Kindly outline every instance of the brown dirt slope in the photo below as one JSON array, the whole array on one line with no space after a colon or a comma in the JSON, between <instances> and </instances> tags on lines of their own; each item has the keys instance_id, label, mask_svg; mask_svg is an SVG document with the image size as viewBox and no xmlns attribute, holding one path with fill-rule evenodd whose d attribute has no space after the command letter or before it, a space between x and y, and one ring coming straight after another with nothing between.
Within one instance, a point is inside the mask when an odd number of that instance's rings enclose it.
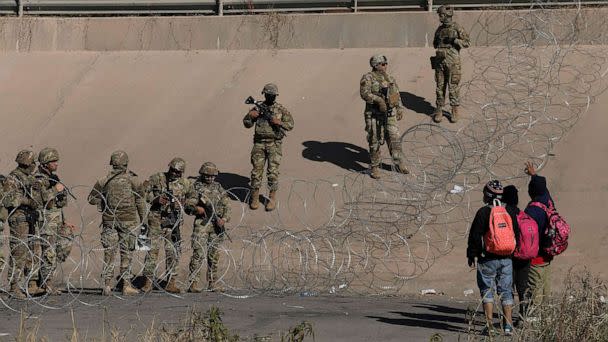
<instances>
[{"instance_id":1,"label":"brown dirt slope","mask_svg":"<svg viewBox=\"0 0 608 342\"><path fill-rule=\"evenodd\" d=\"M2 174L8 172L18 149L30 147L36 150L48 145L58 148L62 155L61 176L68 184L90 186L99 177L105 174L110 153L121 148L130 154L133 170L144 176L163 169L173 156L183 156L189 163L187 172L194 175L203 161L213 160L222 171L234 174L240 185L244 185L250 169L249 158L252 132L244 129L241 120L247 109L243 101L249 94L258 97L264 82L276 82L281 90L279 100L293 113L296 125L285 141L281 172L285 181L327 179L366 167L366 145L362 112L363 104L358 93L359 78L369 69L368 58L378 51L371 49L342 50L165 52L65 53L0 54L0 102L2 106L0 161ZM555 156L544 171L559 208L571 223L574 230L570 248L556 263L559 278L570 265L584 265L600 273L606 266L607 225L601 214L607 203L608 166L602 156L608 148L603 132L608 119L601 111L608 103L608 96L602 96L557 148ZM427 66L431 49L383 49L391 62L390 70L397 78L401 88L415 104L399 124L402 131L415 124L430 122L426 114L434 101L433 76ZM448 255L438 259L430 271L410 284L406 290L414 292L422 288L435 288L452 295L460 295L465 288L475 288L474 274L466 271L463 240L454 237L455 248ZM326 156L321 163L302 156L306 141L326 143L336 142L333 149L319 150ZM96 215L83 203L85 222L89 221ZM479 200L474 192L471 196L471 207L479 206ZM75 189L82 197L86 191L86 187ZM464 120L450 129L466 125ZM93 226L89 236L98 234ZM525 203L525 191L520 195Z\"/></svg>"}]
</instances>

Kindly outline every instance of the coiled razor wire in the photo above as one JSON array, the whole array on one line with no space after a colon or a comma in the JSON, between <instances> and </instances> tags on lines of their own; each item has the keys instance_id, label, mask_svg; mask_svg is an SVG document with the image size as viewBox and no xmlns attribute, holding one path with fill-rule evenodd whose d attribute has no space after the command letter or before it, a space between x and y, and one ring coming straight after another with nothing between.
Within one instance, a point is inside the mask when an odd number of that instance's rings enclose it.
<instances>
[{"instance_id":1,"label":"coiled razor wire","mask_svg":"<svg viewBox=\"0 0 608 342\"><path fill-rule=\"evenodd\" d=\"M409 175L384 170L382 180L373 180L365 173L350 173L320 180L283 179L283 190L287 195L272 213L255 212L248 209L249 190L244 188L226 189L233 198L233 212L228 230L232 241L225 240L218 246L220 251L218 282L225 288L225 295L240 298L263 294L278 295L297 292L334 294L339 293L366 295L399 293L408 281L423 274L431 268L435 260L451 251L455 242L465 237L472 216L477 208L470 203L478 201L480 185L495 178L521 186L525 180L522 176L523 161L532 160L540 170L545 166L555 145L589 108L597 96L606 89L606 51L592 44L606 42L607 22L593 22L580 7L568 10L545 10L540 2L526 11L497 12L495 20L504 22L504 30L497 32L485 31L487 41L503 41L503 47L470 48L463 57L473 62L470 76L462 85L464 119L457 125L442 126L426 123L412 126L402 134L402 144ZM0 300L7 309L16 310L26 301L50 310L73 305L97 306L104 303L109 297L86 295L100 292L104 250L99 239L100 215L83 200L92 188L88 186L72 186L71 190L80 200L71 202L70 210L79 214L79 230L75 233L73 250L67 261L58 267L54 280L65 284L68 300L54 301L45 295L20 301L6 294ZM191 218L187 218L182 228L183 250L178 284L184 290L191 285L185 265L191 254ZM26 241L15 241L28 249L28 258L34 266L40 264L40 256L32 246L32 240L42 245L50 243L31 235ZM1 272L0 291L6 293L13 273L6 261ZM167 276L161 250L154 280L157 287ZM140 275L144 262L145 252L134 252L132 272ZM114 296L126 300L140 300L144 295L125 297L114 291ZM24 289L36 270L35 266L20 284ZM4 255L10 259L7 246L11 237L4 236ZM133 227L133 235L139 234L139 227ZM479 21L480 28L489 27ZM207 245L197 246L206 251Z\"/></svg>"}]
</instances>

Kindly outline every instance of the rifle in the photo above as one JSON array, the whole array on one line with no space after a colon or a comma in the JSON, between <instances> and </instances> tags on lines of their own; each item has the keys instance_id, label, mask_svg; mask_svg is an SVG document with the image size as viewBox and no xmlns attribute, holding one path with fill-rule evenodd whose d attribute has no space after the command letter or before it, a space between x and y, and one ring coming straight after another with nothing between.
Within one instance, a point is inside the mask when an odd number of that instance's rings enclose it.
<instances>
[{"instance_id":1,"label":"rifle","mask_svg":"<svg viewBox=\"0 0 608 342\"><path fill-rule=\"evenodd\" d=\"M178 200L175 194L171 189L169 185L169 180L167 176L165 176L166 180L166 188L162 190L161 196L168 198L169 204L166 209L161 208L161 228L171 228L171 238L173 241L177 241L181 240L180 224L182 220L181 213L181 207L177 205Z\"/></svg>"},{"instance_id":2,"label":"rifle","mask_svg":"<svg viewBox=\"0 0 608 342\"><path fill-rule=\"evenodd\" d=\"M65 186L63 191L58 193L56 197L58 201L63 201L63 200L66 195L66 193L75 200L77 200L77 199L70 189L61 182L57 174L52 173L49 177L51 186L54 186L59 183Z\"/></svg>"},{"instance_id":3,"label":"rifle","mask_svg":"<svg viewBox=\"0 0 608 342\"><path fill-rule=\"evenodd\" d=\"M259 118L268 122L271 126L277 136L278 139L282 139L287 135L283 127L278 126L271 124L274 114L270 108L262 101L256 101L251 95L245 100L245 104L253 104L256 108L260 114Z\"/></svg>"},{"instance_id":4,"label":"rifle","mask_svg":"<svg viewBox=\"0 0 608 342\"><path fill-rule=\"evenodd\" d=\"M205 210L205 213L211 213L211 216L212 215L210 219L215 228L219 231L217 236L226 236L231 243L233 242L230 236L225 228L225 224L220 227L217 222L218 218L215 209L212 204L206 198L202 197L200 197L199 201L201 202Z\"/></svg>"}]
</instances>

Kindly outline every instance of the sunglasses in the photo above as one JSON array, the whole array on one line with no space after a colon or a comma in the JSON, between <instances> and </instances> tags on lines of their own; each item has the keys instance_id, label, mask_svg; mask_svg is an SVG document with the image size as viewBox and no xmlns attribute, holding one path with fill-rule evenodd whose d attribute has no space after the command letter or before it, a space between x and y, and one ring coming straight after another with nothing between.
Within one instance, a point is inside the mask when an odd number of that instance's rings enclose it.
<instances>
[{"instance_id":1,"label":"sunglasses","mask_svg":"<svg viewBox=\"0 0 608 342\"><path fill-rule=\"evenodd\" d=\"M380 65L384 66L388 65L388 63L380 63Z\"/></svg>"}]
</instances>

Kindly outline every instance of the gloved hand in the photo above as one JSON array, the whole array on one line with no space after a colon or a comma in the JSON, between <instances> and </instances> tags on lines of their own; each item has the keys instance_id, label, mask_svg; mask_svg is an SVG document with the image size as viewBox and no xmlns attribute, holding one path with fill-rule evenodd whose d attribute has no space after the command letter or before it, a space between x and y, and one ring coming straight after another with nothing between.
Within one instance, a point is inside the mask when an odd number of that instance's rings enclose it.
<instances>
[{"instance_id":1,"label":"gloved hand","mask_svg":"<svg viewBox=\"0 0 608 342\"><path fill-rule=\"evenodd\" d=\"M279 126L283 123L282 122L279 118L273 116L271 120L271 124L278 126Z\"/></svg>"},{"instance_id":2,"label":"gloved hand","mask_svg":"<svg viewBox=\"0 0 608 342\"><path fill-rule=\"evenodd\" d=\"M59 192L63 192L65 189L64 185L60 183L57 183L55 186L56 191Z\"/></svg>"},{"instance_id":3,"label":"gloved hand","mask_svg":"<svg viewBox=\"0 0 608 342\"><path fill-rule=\"evenodd\" d=\"M404 109L402 107L398 107L396 111L396 118L398 121L402 120L404 113Z\"/></svg>"},{"instance_id":4,"label":"gloved hand","mask_svg":"<svg viewBox=\"0 0 608 342\"><path fill-rule=\"evenodd\" d=\"M472 268L474 268L476 263L476 262L475 258L468 258L468 266Z\"/></svg>"},{"instance_id":5,"label":"gloved hand","mask_svg":"<svg viewBox=\"0 0 608 342\"><path fill-rule=\"evenodd\" d=\"M161 195L158 199L159 204L164 205L168 204L169 202L169 200L166 195L162 194L164 195Z\"/></svg>"},{"instance_id":6,"label":"gloved hand","mask_svg":"<svg viewBox=\"0 0 608 342\"><path fill-rule=\"evenodd\" d=\"M386 103L383 99L379 97L376 102L378 108L380 112L385 113L388 111L388 107Z\"/></svg>"}]
</instances>

